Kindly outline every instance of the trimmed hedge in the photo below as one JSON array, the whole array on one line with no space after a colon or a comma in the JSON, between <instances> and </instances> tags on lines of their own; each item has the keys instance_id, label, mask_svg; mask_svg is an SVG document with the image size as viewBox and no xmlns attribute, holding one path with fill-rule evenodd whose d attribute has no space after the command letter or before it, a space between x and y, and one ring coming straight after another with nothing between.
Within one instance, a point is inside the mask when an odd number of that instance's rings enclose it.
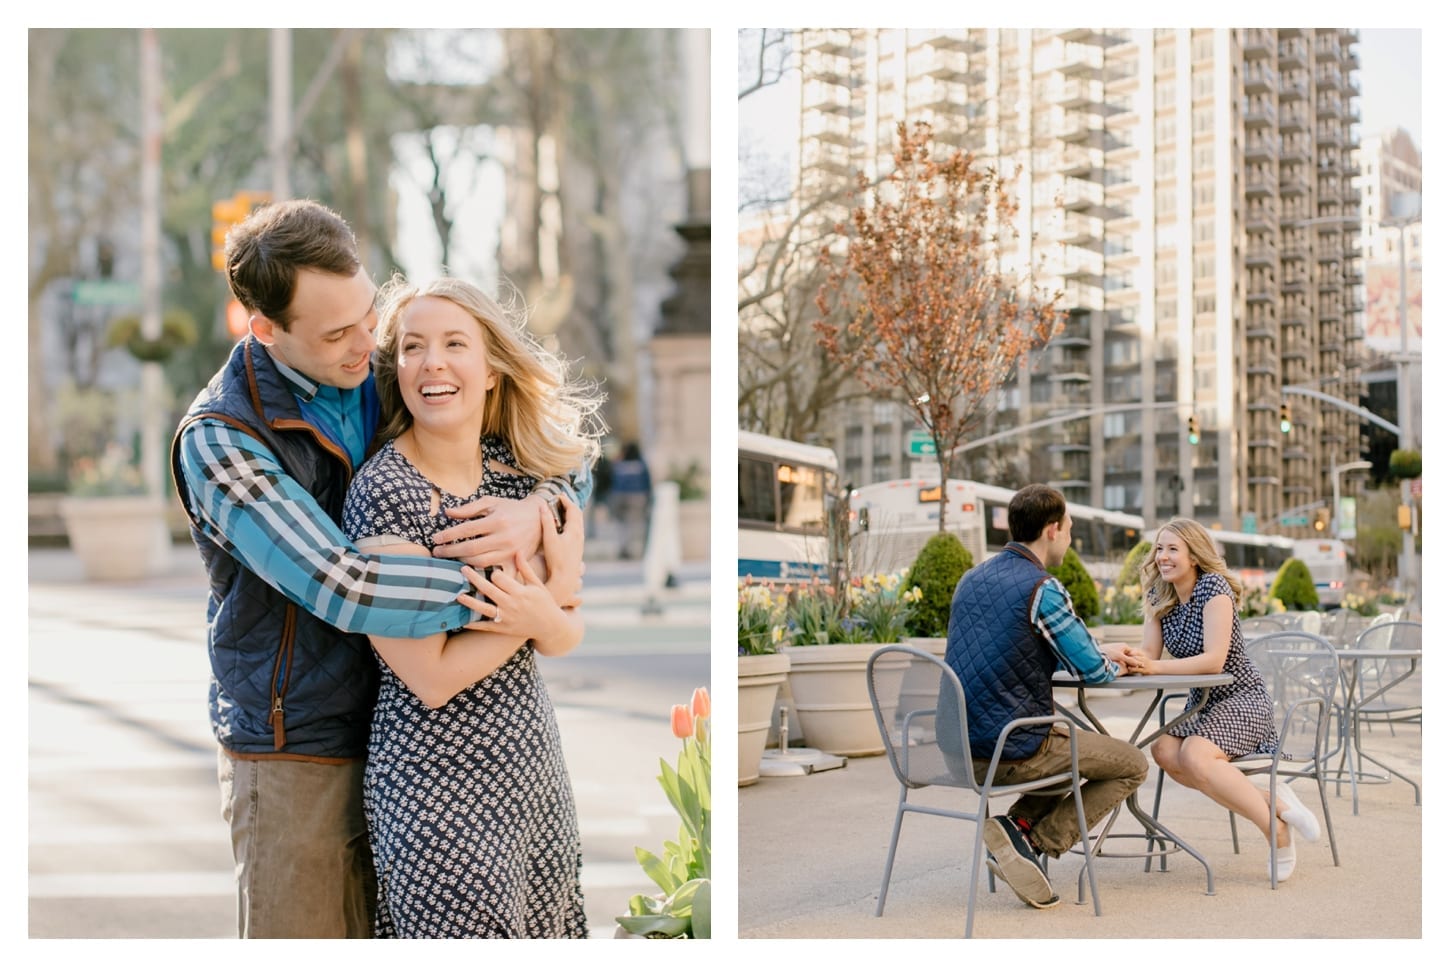
<instances>
[{"instance_id":1,"label":"trimmed hedge","mask_svg":"<svg viewBox=\"0 0 1450 967\"><path fill-rule=\"evenodd\" d=\"M1141 568L1145 560L1152 551L1152 545L1146 541L1141 541L1132 548L1125 559L1117 579L1116 586L1120 592L1129 585L1141 585Z\"/></svg>"},{"instance_id":2,"label":"trimmed hedge","mask_svg":"<svg viewBox=\"0 0 1450 967\"><path fill-rule=\"evenodd\" d=\"M916 637L942 637L946 635L953 594L962 576L973 564L972 556L955 534L946 531L932 536L918 554L906 577L904 587L916 586L922 591L922 598L913 608L907 622L906 630L908 635Z\"/></svg>"},{"instance_id":3,"label":"trimmed hedge","mask_svg":"<svg viewBox=\"0 0 1450 967\"><path fill-rule=\"evenodd\" d=\"M1100 600L1093 580L1073 548L1068 547L1063 561L1058 567L1046 569L1063 584L1072 600L1073 607L1079 617L1085 621L1097 616L1101 610Z\"/></svg>"},{"instance_id":4,"label":"trimmed hedge","mask_svg":"<svg viewBox=\"0 0 1450 967\"><path fill-rule=\"evenodd\" d=\"M1279 599L1287 610L1302 611L1317 609L1319 601L1312 577L1306 563L1296 558L1291 558L1281 566L1270 589L1270 597Z\"/></svg>"}]
</instances>

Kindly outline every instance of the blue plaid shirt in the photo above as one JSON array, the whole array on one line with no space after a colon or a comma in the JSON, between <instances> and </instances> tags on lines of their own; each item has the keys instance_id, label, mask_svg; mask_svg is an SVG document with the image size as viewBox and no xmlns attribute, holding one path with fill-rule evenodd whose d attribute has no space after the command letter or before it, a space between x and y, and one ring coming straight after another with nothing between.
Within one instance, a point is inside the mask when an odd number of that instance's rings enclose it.
<instances>
[{"instance_id":1,"label":"blue plaid shirt","mask_svg":"<svg viewBox=\"0 0 1450 967\"><path fill-rule=\"evenodd\" d=\"M344 631L386 637L422 637L479 620L477 614L455 600L459 592L472 591L457 561L412 556L362 554L344 535L340 527L280 465L273 454L255 438L218 420L202 419L188 427L181 440L180 458L184 479L199 512L202 531L246 567L299 606ZM278 370L292 384L307 419L344 448L358 466L376 420L367 418L365 393L323 386L278 362ZM587 468L571 484L581 507L593 488ZM565 481L550 479L539 487L560 490Z\"/></svg>"},{"instance_id":2,"label":"blue plaid shirt","mask_svg":"<svg viewBox=\"0 0 1450 967\"><path fill-rule=\"evenodd\" d=\"M1119 673L1118 666L1104 656L1096 642L1073 610L1070 598L1062 584L1055 577L1050 577L1040 585L1030 609L1030 620L1046 640L1061 666L1085 682L1098 683L1115 680Z\"/></svg>"}]
</instances>

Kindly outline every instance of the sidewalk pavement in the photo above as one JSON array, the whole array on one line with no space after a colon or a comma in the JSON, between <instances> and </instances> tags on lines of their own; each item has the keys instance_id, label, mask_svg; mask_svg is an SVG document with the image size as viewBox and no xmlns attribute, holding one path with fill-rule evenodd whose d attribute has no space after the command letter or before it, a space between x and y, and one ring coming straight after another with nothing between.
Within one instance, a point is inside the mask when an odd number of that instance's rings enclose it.
<instances>
[{"instance_id":1,"label":"sidewalk pavement","mask_svg":"<svg viewBox=\"0 0 1450 967\"><path fill-rule=\"evenodd\" d=\"M1160 815L1167 826L1202 852L1214 871L1214 895L1207 895L1204 868L1186 852L1170 856L1167 871L1144 872L1143 859L1105 858L1095 861L1102 916L1094 917L1090 893L1076 904L1081 858L1065 855L1049 864L1049 874L1063 902L1050 910L1036 910L1019 901L1004 883L989 894L983 868L973 932L976 938L1422 938L1422 811L1410 786L1396 778L1388 784L1360 784L1359 816L1353 814L1348 784L1339 798L1327 787L1341 865L1334 866L1327 831L1314 843L1297 843L1297 867L1291 879L1272 892L1267 878L1267 845L1250 823L1238 821L1241 854L1233 853L1227 812L1200 794L1166 780ZM883 916L874 916L900 787L884 756L848 759L844 768L793 777L766 777L739 791L739 937L744 938L960 938L964 934L972 823L915 813L905 818ZM1395 737L1378 725L1364 741L1366 750L1421 781L1421 729L1397 726ZM1093 709L1114 734L1128 735L1146 706L1146 692L1093 701ZM975 807L975 796L958 790L913 790L911 801L957 809ZM1317 793L1305 779L1293 783L1301 799L1323 821ZM1150 810L1158 771L1150 761L1149 777L1139 791L1141 805ZM1112 832L1126 832L1139 826L1124 809ZM1109 850L1130 851L1126 841L1112 839ZM1431 870L1444 870L1443 857L1431 857ZM1431 919L1429 932L1444 933Z\"/></svg>"}]
</instances>

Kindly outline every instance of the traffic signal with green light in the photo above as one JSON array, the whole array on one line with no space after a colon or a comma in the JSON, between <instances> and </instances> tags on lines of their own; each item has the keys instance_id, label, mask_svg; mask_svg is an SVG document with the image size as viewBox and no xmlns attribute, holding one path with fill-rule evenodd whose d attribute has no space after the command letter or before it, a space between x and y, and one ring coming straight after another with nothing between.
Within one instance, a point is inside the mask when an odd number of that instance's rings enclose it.
<instances>
[{"instance_id":1,"label":"traffic signal with green light","mask_svg":"<svg viewBox=\"0 0 1450 967\"><path fill-rule=\"evenodd\" d=\"M1292 429L1292 414L1288 403L1281 403L1279 411L1280 428L1282 433L1289 434Z\"/></svg>"},{"instance_id":2,"label":"traffic signal with green light","mask_svg":"<svg viewBox=\"0 0 1450 967\"><path fill-rule=\"evenodd\" d=\"M1188 418L1187 427L1188 441L1190 445L1198 445L1201 438L1198 418L1194 414Z\"/></svg>"}]
</instances>

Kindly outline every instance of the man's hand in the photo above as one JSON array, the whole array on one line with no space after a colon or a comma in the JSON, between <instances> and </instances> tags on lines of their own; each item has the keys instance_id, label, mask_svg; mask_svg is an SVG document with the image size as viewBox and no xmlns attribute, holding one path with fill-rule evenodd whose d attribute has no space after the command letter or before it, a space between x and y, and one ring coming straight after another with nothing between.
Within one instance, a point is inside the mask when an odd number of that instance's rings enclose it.
<instances>
[{"instance_id":1,"label":"man's hand","mask_svg":"<svg viewBox=\"0 0 1450 967\"><path fill-rule=\"evenodd\" d=\"M446 512L449 517L466 519L437 533L434 539L434 557L461 559L476 569L510 563L519 555L529 559L541 550L543 531L541 524L545 515L551 515L546 497L539 495L532 495L522 500L498 497L484 497L457 508L448 508Z\"/></svg>"},{"instance_id":2,"label":"man's hand","mask_svg":"<svg viewBox=\"0 0 1450 967\"><path fill-rule=\"evenodd\" d=\"M1135 673L1129 661L1133 649L1123 645L1113 644L1106 644L1101 647L1104 656L1118 665L1122 670L1123 674L1131 674Z\"/></svg>"},{"instance_id":3,"label":"man's hand","mask_svg":"<svg viewBox=\"0 0 1450 967\"><path fill-rule=\"evenodd\" d=\"M564 526L562 532L556 528L552 509L546 508L540 511L543 532L543 553L548 569L548 578L546 585L560 607L575 608L581 603L580 594L585 566L583 561L584 543L584 514L568 497L561 497L559 505L564 517Z\"/></svg>"}]
</instances>

